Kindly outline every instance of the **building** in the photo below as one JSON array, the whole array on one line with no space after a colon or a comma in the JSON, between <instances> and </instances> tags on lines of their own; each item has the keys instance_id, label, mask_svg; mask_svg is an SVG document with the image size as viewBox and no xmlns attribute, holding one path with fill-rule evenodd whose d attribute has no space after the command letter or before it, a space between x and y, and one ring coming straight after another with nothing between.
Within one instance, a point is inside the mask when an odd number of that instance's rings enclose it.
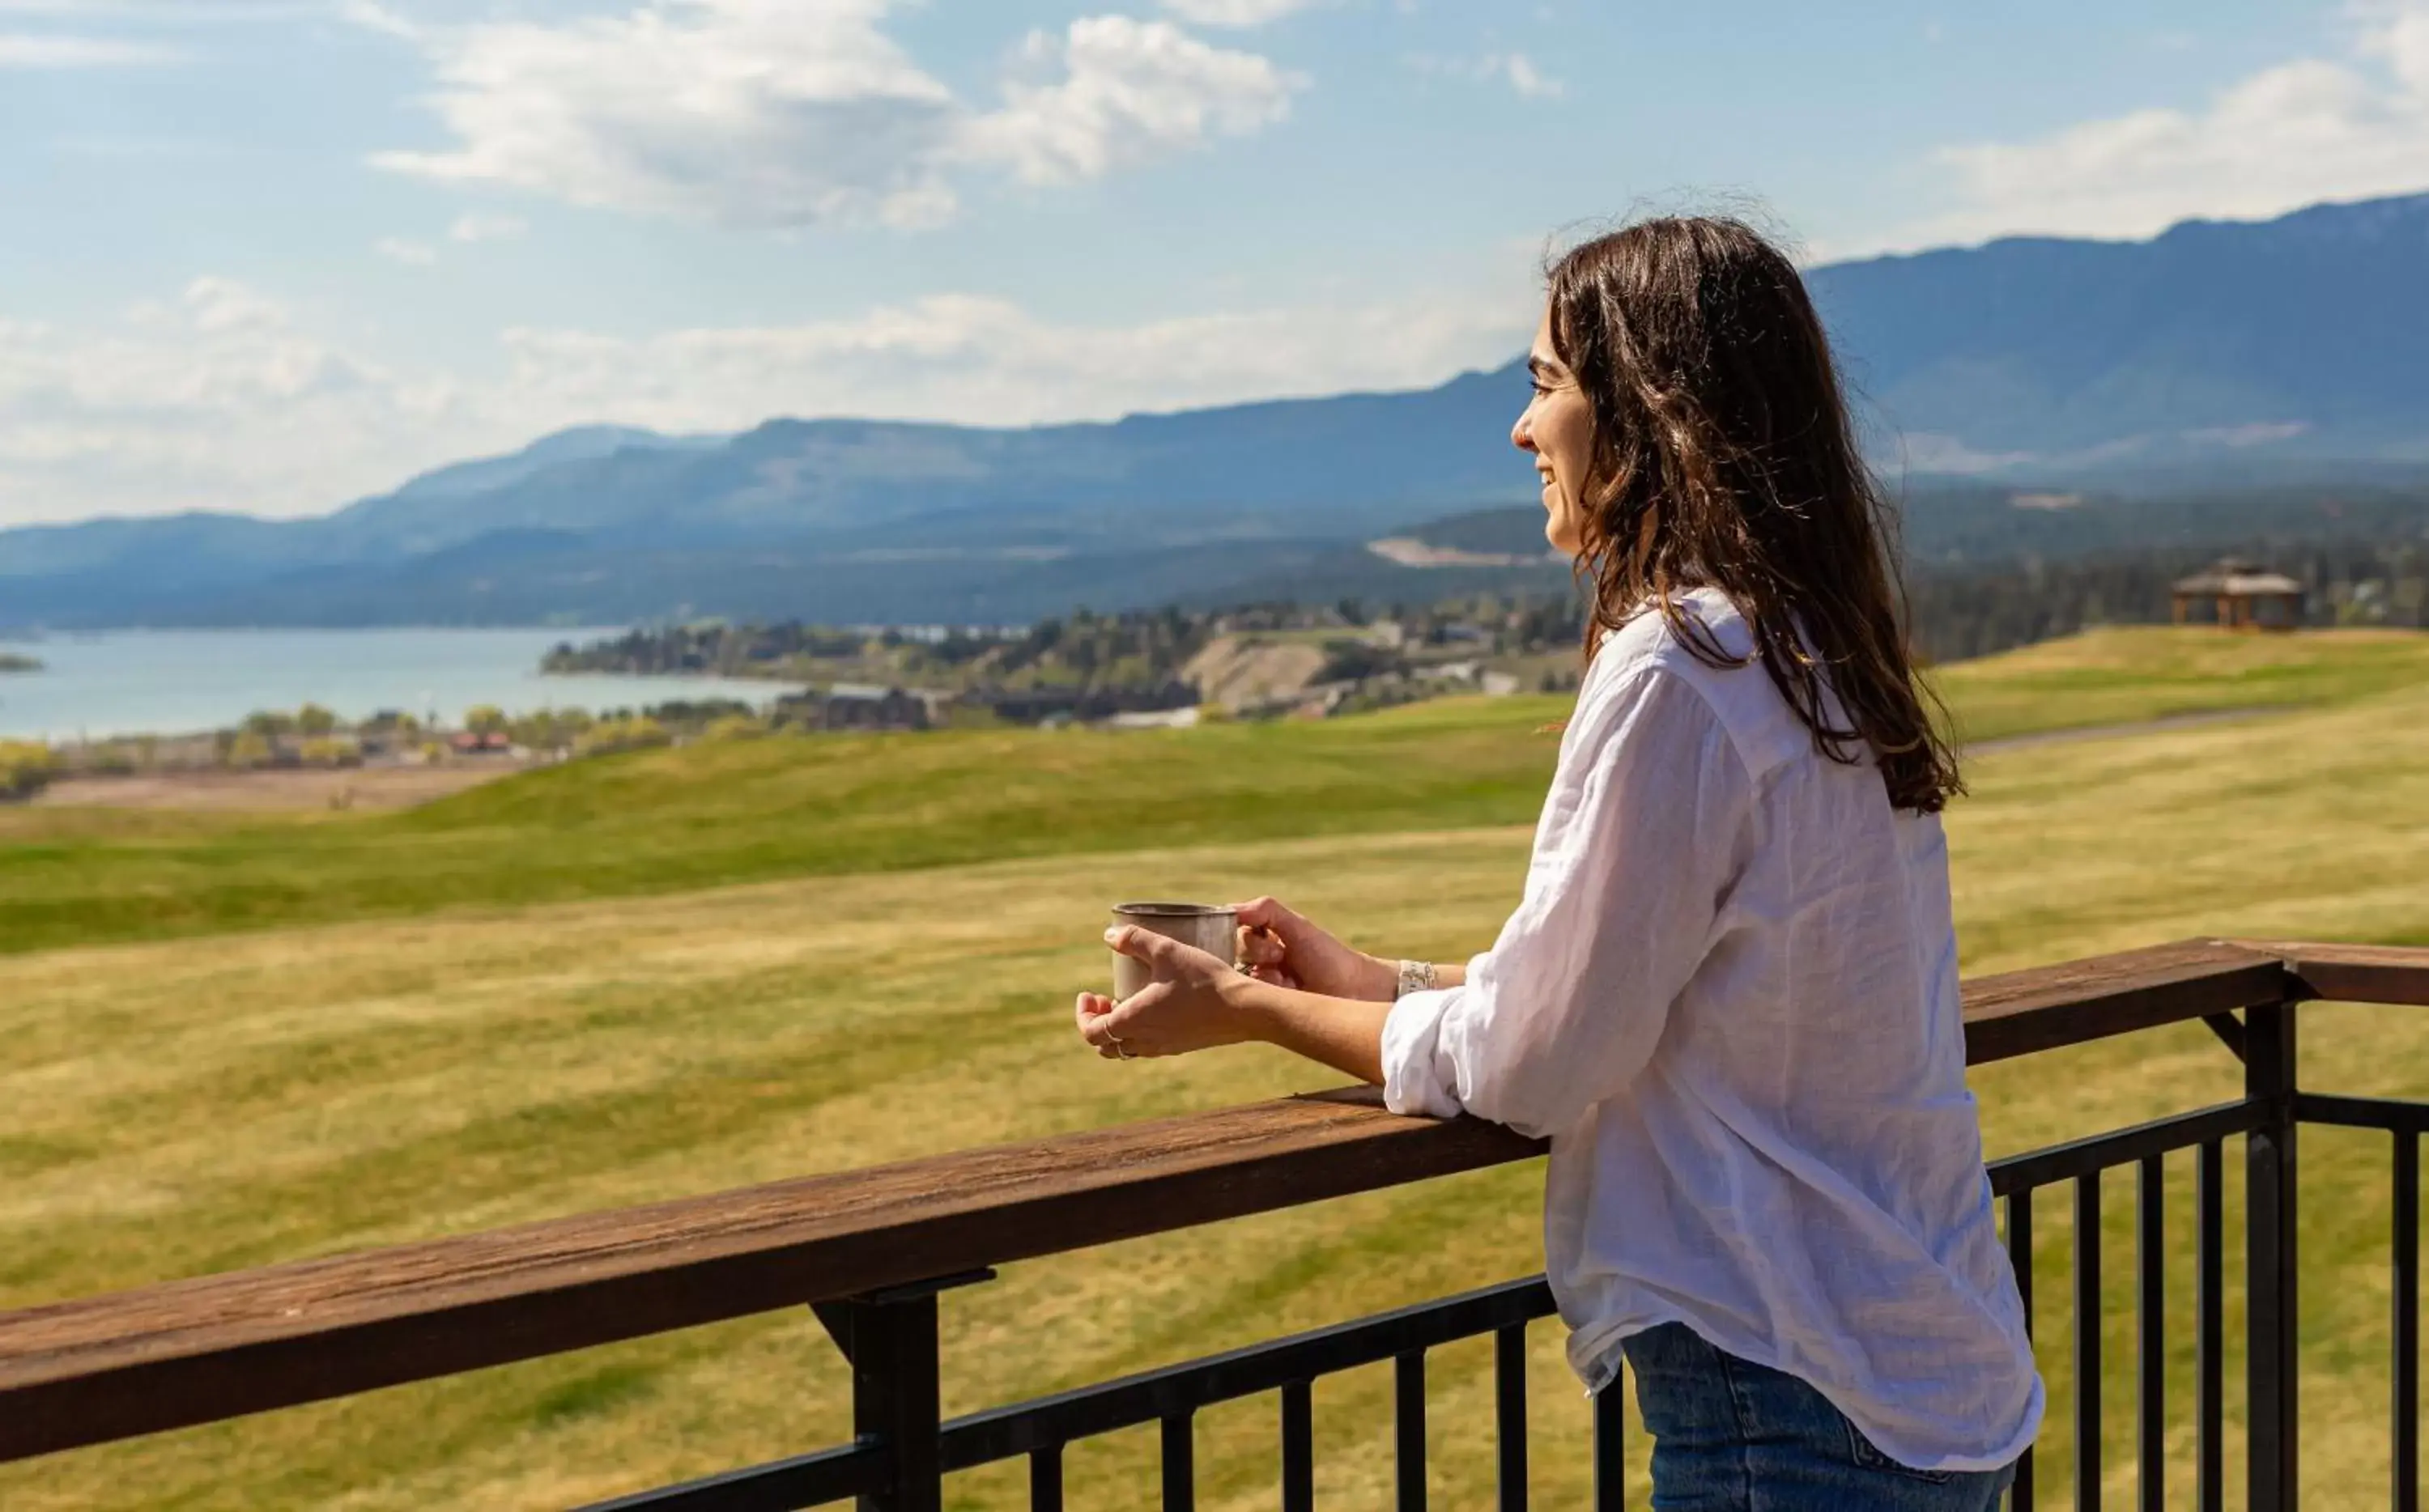
<instances>
[{"instance_id":1,"label":"building","mask_svg":"<svg viewBox=\"0 0 2429 1512\"><path fill-rule=\"evenodd\" d=\"M2176 625L2213 625L2231 630L2293 630L2303 622L2305 593L2300 582L2253 562L2225 557L2203 571L2174 583L2172 592L2172 618Z\"/></svg>"},{"instance_id":2,"label":"building","mask_svg":"<svg viewBox=\"0 0 2429 1512\"><path fill-rule=\"evenodd\" d=\"M1202 711L1199 706L1191 705L1168 710L1115 712L1104 720L1105 726L1115 729L1192 729L1201 722Z\"/></svg>"},{"instance_id":3,"label":"building","mask_svg":"<svg viewBox=\"0 0 2429 1512\"><path fill-rule=\"evenodd\" d=\"M839 682L823 694L808 694L810 720L823 731L923 731L934 723L927 698L901 687L877 687L865 682Z\"/></svg>"}]
</instances>

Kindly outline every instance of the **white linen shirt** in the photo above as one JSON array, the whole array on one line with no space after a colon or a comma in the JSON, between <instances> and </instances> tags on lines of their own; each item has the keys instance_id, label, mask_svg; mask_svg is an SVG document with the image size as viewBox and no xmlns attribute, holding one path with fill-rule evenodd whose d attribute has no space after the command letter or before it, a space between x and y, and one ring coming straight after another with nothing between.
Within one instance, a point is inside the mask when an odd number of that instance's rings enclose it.
<instances>
[{"instance_id":1,"label":"white linen shirt","mask_svg":"<svg viewBox=\"0 0 2429 1512\"><path fill-rule=\"evenodd\" d=\"M1464 986L1409 993L1391 1009L1382 1036L1386 1105L1401 1114L1474 1114L1551 1141L1545 1200L1545 1261L1577 1372L1596 1390L1618 1374L1621 1339L1663 1323L1682 1322L1719 1349L1803 1378L1887 1454L1919 1470L1996 1470L2028 1447L2044 1405L2012 1272L1995 1228L1974 1099L1967 1089L1945 841L1938 817L1894 811L1874 764L1840 764L1824 756L1761 666L1711 667L1650 611L1606 636L1584 679L1536 835L1522 900L1491 948L1469 961ZM1725 595L1699 589L1680 600L1731 654L1749 649L1749 630Z\"/></svg>"}]
</instances>

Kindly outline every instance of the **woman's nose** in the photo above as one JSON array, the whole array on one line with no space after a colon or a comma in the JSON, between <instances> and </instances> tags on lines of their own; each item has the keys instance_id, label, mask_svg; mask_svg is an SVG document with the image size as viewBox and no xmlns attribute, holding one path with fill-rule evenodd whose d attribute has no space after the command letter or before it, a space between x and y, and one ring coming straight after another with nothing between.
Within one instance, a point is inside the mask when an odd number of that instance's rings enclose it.
<instances>
[{"instance_id":1,"label":"woman's nose","mask_svg":"<svg viewBox=\"0 0 2429 1512\"><path fill-rule=\"evenodd\" d=\"M1511 436L1513 446L1522 451L1531 453L1536 451L1527 415L1523 414L1513 425Z\"/></svg>"}]
</instances>

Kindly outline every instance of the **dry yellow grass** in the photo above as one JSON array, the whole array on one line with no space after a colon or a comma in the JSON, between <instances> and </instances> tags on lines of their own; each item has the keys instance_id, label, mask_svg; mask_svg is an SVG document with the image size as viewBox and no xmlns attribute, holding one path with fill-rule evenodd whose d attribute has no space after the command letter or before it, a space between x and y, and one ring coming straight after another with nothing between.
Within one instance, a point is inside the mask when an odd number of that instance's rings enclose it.
<instances>
[{"instance_id":1,"label":"dry yellow grass","mask_svg":"<svg viewBox=\"0 0 2429 1512\"><path fill-rule=\"evenodd\" d=\"M1329 1076L1262 1049L1119 1067L1080 1052L1067 1031L1068 994L1105 973L1094 921L1115 896L1281 894L1378 949L1453 958L1488 941L1517 890L1528 837L1512 828L1227 846L834 878L652 898L31 954L0 964L0 1306L1218 1105L1327 1083ZM2320 714L1990 756L1953 822L1968 970L1993 970L2205 931L2429 940L2429 689ZM0 1469L0 1504L11 1508L551 1507L837 1441L847 1433L844 1372L808 1318L782 1315ZM1540 1265L1536 1172L1516 1168L1013 1267L946 1302L947 1410L960 1411L1529 1272ZM2305 1142L2306 1472L2313 1507L2374 1505L2384 1491L2384 1142L2312 1130ZM1975 1076L1993 1149L2010 1151L2234 1093L2234 1064L2196 1027L1988 1068ZM2305 1081L2322 1088L2429 1096L2429 1018L2322 1008L2306 1014ZM1388 1505L1389 1379L1368 1371L1317 1390L1319 1493L1332 1509ZM1491 1478L1487 1352L1474 1345L1437 1356L1431 1414L1437 1505L1480 1506ZM1201 1505L1231 1510L1272 1504L1272 1404L1252 1402L1200 1421ZM1582 1505L1584 1407L1545 1325L1533 1351L1538 1504ZM1075 1448L1072 1505L1123 1511L1146 1504L1151 1434ZM959 1479L957 1507L1022 1505L1010 1473ZM2053 1286L2041 1312L2053 1382L2063 1394L2066 1313ZM2043 1217L2046 1282L2064 1283L2061 1213ZM2110 1360L2131 1369L2120 1287Z\"/></svg>"}]
</instances>

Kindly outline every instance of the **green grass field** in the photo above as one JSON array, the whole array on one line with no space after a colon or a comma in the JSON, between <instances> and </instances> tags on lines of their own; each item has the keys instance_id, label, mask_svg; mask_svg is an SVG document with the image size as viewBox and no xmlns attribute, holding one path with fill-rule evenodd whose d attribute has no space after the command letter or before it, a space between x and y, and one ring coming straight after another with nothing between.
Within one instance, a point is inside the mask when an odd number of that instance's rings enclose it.
<instances>
[{"instance_id":1,"label":"green grass field","mask_svg":"<svg viewBox=\"0 0 2429 1512\"><path fill-rule=\"evenodd\" d=\"M1069 994L1106 974L1095 923L1116 896L1281 894L1374 949L1454 960L1488 942L1517 893L1556 705L1477 699L1325 725L1105 736L1015 734L727 746L577 765L508 781L408 815L264 822L53 810L0 817L0 1307L1090 1126L1329 1085L1338 1077L1261 1048L1123 1066L1081 1052L1068 1030ZM2429 636L2257 640L2147 633L2090 637L1946 672L1952 703L1975 737L2219 708L2304 705L2268 717L1985 754L1951 820L1967 971L1996 970L2203 932L2429 942ZM848 1379L809 1319L780 1315L0 1469L0 1506L30 1508L544 1508L796 1452L847 1437ZM946 1408L962 1411L1529 1272L1541 1266L1537 1169L1498 1170L1010 1268L946 1304ZM2306 1129L2303 1218L2307 1504L2355 1508L2385 1500L2386 1142ZM2235 1064L2196 1025L1982 1069L1975 1078L1993 1152L2012 1151L2235 1093ZM2429 1017L2322 1006L2305 1012L2306 1085L2429 1097ZM1389 1504L1389 1372L1328 1380L1316 1391L1319 1487L1333 1509ZM1489 1350L1470 1345L1436 1356L1430 1413L1436 1505L1484 1505L1491 1472ZM1200 1419L1201 1505L1242 1510L1273 1503L1273 1405L1260 1401ZM1547 1324L1534 1348L1537 1504L1582 1505L1584 1408ZM2130 1181L2117 1176L2108 1198L2110 1464L2130 1463ZM2066 1205L2043 1203L2040 1319L2055 1407L2045 1478L2064 1473ZM1128 1434L1073 1451L1071 1505L1130 1512L1152 1480L1153 1435ZM1022 1506L1015 1473L958 1479L958 1508ZM2172 1363L2189 1371L2189 1313L2173 1320ZM2189 1256L2177 1256L2173 1301L2189 1308ZM2180 1236L2189 1168L2172 1169Z\"/></svg>"},{"instance_id":2,"label":"green grass field","mask_svg":"<svg viewBox=\"0 0 2429 1512\"><path fill-rule=\"evenodd\" d=\"M870 874L1019 857L1122 852L1150 836L1166 846L1525 824L1536 814L1558 740L1540 727L1566 713L1564 698L1450 698L1319 725L1241 725L1170 731L950 731L914 735L783 737L599 759L505 780L414 811L384 814L242 814L0 808L0 952L691 890L769 879ZM2210 711L2334 705L2429 679L2429 635L2362 632L2263 639L2203 632L2110 631L1948 668L1940 679L1964 737L1975 741Z\"/></svg>"}]
</instances>

